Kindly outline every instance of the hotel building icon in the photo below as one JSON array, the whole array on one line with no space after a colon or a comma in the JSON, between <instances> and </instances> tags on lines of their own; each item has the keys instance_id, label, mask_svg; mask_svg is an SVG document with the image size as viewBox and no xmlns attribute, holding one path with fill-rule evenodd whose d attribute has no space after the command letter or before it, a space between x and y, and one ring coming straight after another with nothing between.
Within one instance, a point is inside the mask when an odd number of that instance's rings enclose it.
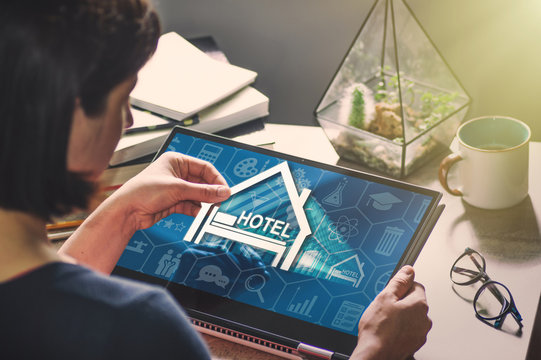
<instances>
[{"instance_id":1,"label":"hotel building icon","mask_svg":"<svg viewBox=\"0 0 541 360\"><path fill-rule=\"evenodd\" d=\"M332 280L333 278L340 279L351 284L353 287L358 288L365 276L363 268L364 266L364 262L360 262L358 255L353 255L337 263L330 267L329 271L325 277L325 279Z\"/></svg>"},{"instance_id":2,"label":"hotel building icon","mask_svg":"<svg viewBox=\"0 0 541 360\"><path fill-rule=\"evenodd\" d=\"M207 234L215 235L232 241L249 245L275 254L272 261L271 265L286 271L290 269L307 236L312 233L303 207L311 191L304 188L299 195L287 162L283 162L230 188L232 196L245 192L250 194L254 187L265 183L275 176L282 176L283 182L277 190L282 193L279 199L274 200L276 204L283 202L282 196L288 198L295 217L295 230L287 220L289 216L285 213L272 216L259 214L252 205L235 204L226 209L223 203L219 205L204 203L185 236L184 240L189 242L200 243ZM231 211L231 207L235 207L235 212ZM274 218L279 215L283 218Z\"/></svg>"}]
</instances>

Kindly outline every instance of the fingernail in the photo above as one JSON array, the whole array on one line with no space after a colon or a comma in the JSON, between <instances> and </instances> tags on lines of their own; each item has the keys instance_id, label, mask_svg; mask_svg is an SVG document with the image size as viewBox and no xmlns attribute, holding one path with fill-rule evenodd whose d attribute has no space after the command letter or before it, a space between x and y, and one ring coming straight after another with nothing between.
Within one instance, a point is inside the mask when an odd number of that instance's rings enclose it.
<instances>
[{"instance_id":1,"label":"fingernail","mask_svg":"<svg viewBox=\"0 0 541 360\"><path fill-rule=\"evenodd\" d=\"M408 275L412 275L414 272L413 267L409 266L403 266L401 270L404 274Z\"/></svg>"},{"instance_id":2,"label":"fingernail","mask_svg":"<svg viewBox=\"0 0 541 360\"><path fill-rule=\"evenodd\" d=\"M217 189L217 196L220 197L225 197L229 195L229 188L225 186L219 186Z\"/></svg>"}]
</instances>

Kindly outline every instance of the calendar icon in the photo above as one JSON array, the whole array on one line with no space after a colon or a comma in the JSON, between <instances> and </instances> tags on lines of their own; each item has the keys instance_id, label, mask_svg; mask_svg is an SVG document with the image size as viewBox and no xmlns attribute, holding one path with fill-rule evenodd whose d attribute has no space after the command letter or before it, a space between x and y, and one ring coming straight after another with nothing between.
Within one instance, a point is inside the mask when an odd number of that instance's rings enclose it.
<instances>
[{"instance_id":1,"label":"calendar icon","mask_svg":"<svg viewBox=\"0 0 541 360\"><path fill-rule=\"evenodd\" d=\"M223 149L220 147L214 146L209 144L205 144L197 156L197 158L207 161L213 164L214 164L217 159L222 151Z\"/></svg>"}]
</instances>

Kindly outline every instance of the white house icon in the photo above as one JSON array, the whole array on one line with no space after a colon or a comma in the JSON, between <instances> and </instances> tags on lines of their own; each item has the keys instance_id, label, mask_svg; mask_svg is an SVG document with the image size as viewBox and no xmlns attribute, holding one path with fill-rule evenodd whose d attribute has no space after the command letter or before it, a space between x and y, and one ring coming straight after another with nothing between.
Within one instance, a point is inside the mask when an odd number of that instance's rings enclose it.
<instances>
[{"instance_id":1,"label":"white house icon","mask_svg":"<svg viewBox=\"0 0 541 360\"><path fill-rule=\"evenodd\" d=\"M360 263L358 255L354 255L337 263L331 266L330 270L324 279L338 278L351 283L356 288L358 287L365 276L363 269L364 263ZM345 268L350 267L350 270Z\"/></svg>"},{"instance_id":2,"label":"white house icon","mask_svg":"<svg viewBox=\"0 0 541 360\"><path fill-rule=\"evenodd\" d=\"M189 242L200 243L205 234L211 234L242 243L271 252L275 254L271 265L277 267L281 261L280 270L289 270L307 236L312 233L303 207L311 191L304 188L299 195L287 162L283 162L251 178L232 187L231 192L232 196L245 190L278 174L282 176L283 182L299 227L298 232L292 242L288 247L287 242L272 237L254 233L235 226L242 222L253 227L263 227L272 234L288 238L287 230L288 224L283 221L245 212L240 216L232 215L220 210L220 207L213 204L203 203L199 212L183 239Z\"/></svg>"}]
</instances>

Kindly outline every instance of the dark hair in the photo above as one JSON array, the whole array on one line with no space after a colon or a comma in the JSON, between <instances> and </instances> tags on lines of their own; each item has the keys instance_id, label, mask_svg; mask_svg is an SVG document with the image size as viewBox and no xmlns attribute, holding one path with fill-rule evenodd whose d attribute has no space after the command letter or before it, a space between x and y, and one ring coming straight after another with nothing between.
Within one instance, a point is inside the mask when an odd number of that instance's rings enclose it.
<instances>
[{"instance_id":1,"label":"dark hair","mask_svg":"<svg viewBox=\"0 0 541 360\"><path fill-rule=\"evenodd\" d=\"M98 115L105 110L107 97L114 87L137 73L155 50L160 33L159 17L145 0L49 0L45 1L3 0L0 16L0 208L28 212L48 220L53 215L65 214L75 208L85 208L95 185L85 181L81 175L69 172L67 168L67 148L76 98L80 99L83 110L90 116Z\"/></svg>"}]
</instances>

